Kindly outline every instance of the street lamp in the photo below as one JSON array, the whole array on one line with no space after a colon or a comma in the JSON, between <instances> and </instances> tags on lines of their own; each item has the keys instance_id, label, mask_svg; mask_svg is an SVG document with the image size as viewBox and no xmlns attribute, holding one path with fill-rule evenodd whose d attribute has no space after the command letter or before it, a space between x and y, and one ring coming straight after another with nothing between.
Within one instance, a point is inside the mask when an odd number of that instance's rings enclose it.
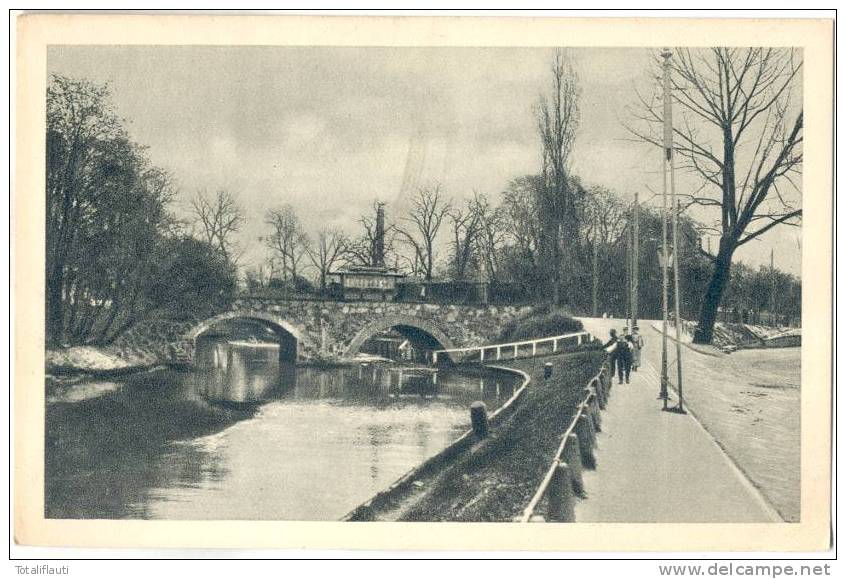
<instances>
[{"instance_id":1,"label":"street lamp","mask_svg":"<svg viewBox=\"0 0 846 579\"><path fill-rule=\"evenodd\" d=\"M675 185L674 152L673 106L670 61L673 52L665 48L660 55L663 59L663 146L664 150L663 161L663 188L662 192L663 204L662 227L663 319L661 397L664 401L664 410L668 410L667 405L667 361L668 273L668 269L672 266L674 293L674 317L676 348L677 389L679 401L677 405L672 411L684 414L682 387L682 363L680 301L680 275L677 250L673 252L672 261L670 259L667 226L668 209L667 202L668 184L672 207L672 248L678 250L678 216L679 208Z\"/></svg>"}]
</instances>

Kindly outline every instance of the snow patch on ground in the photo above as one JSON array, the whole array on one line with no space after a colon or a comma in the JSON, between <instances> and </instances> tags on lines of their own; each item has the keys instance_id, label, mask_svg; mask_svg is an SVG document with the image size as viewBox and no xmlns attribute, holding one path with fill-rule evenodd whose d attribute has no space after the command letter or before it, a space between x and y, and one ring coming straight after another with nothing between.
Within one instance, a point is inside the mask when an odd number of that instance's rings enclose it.
<instances>
[{"instance_id":1,"label":"snow patch on ground","mask_svg":"<svg viewBox=\"0 0 846 579\"><path fill-rule=\"evenodd\" d=\"M681 342L688 344L692 343L693 339L692 335L687 332L684 328L682 328L681 337ZM667 334L671 339L676 339L676 329L672 322L668 322ZM650 324L657 332L662 333L663 331L663 323L660 321L655 321Z\"/></svg>"},{"instance_id":2,"label":"snow patch on ground","mask_svg":"<svg viewBox=\"0 0 846 579\"><path fill-rule=\"evenodd\" d=\"M154 357L148 354L138 353L132 353L121 356L104 348L89 346L75 346L47 351L45 357L46 370L48 374L82 372L111 372L128 370L137 367L147 366L155 362Z\"/></svg>"}]
</instances>

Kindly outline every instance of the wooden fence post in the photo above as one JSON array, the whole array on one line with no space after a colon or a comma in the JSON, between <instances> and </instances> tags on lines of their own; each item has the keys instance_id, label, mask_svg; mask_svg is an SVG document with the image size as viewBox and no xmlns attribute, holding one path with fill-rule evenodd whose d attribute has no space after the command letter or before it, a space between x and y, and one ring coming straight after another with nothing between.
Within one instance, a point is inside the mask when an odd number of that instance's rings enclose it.
<instances>
[{"instance_id":1,"label":"wooden fence post","mask_svg":"<svg viewBox=\"0 0 846 579\"><path fill-rule=\"evenodd\" d=\"M583 480L582 471L582 465L579 450L579 440L577 434L570 433L565 443L563 456L566 463L570 466L572 473L572 485L574 494L578 497L583 498L586 496Z\"/></svg>"},{"instance_id":2,"label":"wooden fence post","mask_svg":"<svg viewBox=\"0 0 846 579\"><path fill-rule=\"evenodd\" d=\"M580 454L583 466L590 469L595 469L596 462L593 450L594 444L594 431L592 422L590 418L586 413L582 413L579 417L576 423L576 432L578 436Z\"/></svg>"},{"instance_id":3,"label":"wooden fence post","mask_svg":"<svg viewBox=\"0 0 846 579\"><path fill-rule=\"evenodd\" d=\"M598 377L594 379L595 388L598 394L598 401L600 409L605 409L607 405L607 391L601 377Z\"/></svg>"},{"instance_id":4,"label":"wooden fence post","mask_svg":"<svg viewBox=\"0 0 846 579\"><path fill-rule=\"evenodd\" d=\"M585 389L588 394L585 406L592 421L596 432L601 432L601 419L597 401L597 396L595 392L592 388L588 387Z\"/></svg>"},{"instance_id":5,"label":"wooden fence post","mask_svg":"<svg viewBox=\"0 0 846 579\"><path fill-rule=\"evenodd\" d=\"M562 462L556 466L548 491L548 516L550 521L559 522L574 522L574 514L573 495L571 477L571 470L567 464Z\"/></svg>"},{"instance_id":6,"label":"wooden fence post","mask_svg":"<svg viewBox=\"0 0 846 579\"><path fill-rule=\"evenodd\" d=\"M488 419L486 405L481 401L476 401L471 404L470 408L471 422L473 431L477 437L482 438L486 437L489 431Z\"/></svg>"}]
</instances>

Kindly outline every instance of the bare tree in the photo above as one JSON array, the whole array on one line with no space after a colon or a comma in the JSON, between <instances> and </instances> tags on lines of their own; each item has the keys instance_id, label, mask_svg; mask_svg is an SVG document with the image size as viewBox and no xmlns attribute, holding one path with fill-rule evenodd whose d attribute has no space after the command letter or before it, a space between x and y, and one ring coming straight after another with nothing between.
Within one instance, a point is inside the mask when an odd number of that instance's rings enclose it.
<instances>
[{"instance_id":1,"label":"bare tree","mask_svg":"<svg viewBox=\"0 0 846 579\"><path fill-rule=\"evenodd\" d=\"M516 246L523 261L532 268L539 268L541 264L540 251L542 233L541 228L538 203L539 191L544 187L542 177L535 175L528 175L513 179L504 193L503 204L508 231Z\"/></svg>"},{"instance_id":2,"label":"bare tree","mask_svg":"<svg viewBox=\"0 0 846 579\"><path fill-rule=\"evenodd\" d=\"M330 228L321 230L317 234L314 244L306 246L306 252L313 266L317 269L319 286L321 293L326 293L328 275L336 264L341 260L347 249L347 239L345 234L339 230Z\"/></svg>"},{"instance_id":3,"label":"bare tree","mask_svg":"<svg viewBox=\"0 0 846 579\"><path fill-rule=\"evenodd\" d=\"M299 266L309 247L309 239L303 229L299 219L291 205L286 204L279 208L270 210L266 213L265 222L271 229L270 235L265 238L266 243L273 253L273 258L279 262L279 269L284 281L296 283Z\"/></svg>"},{"instance_id":4,"label":"bare tree","mask_svg":"<svg viewBox=\"0 0 846 579\"><path fill-rule=\"evenodd\" d=\"M452 248L451 267L453 279L458 280L465 280L472 260L476 255L475 249L477 245L481 226L480 206L478 200L479 194L474 192L474 197L466 201L465 207L454 207L447 215L450 221L451 229L451 238L450 243Z\"/></svg>"},{"instance_id":5,"label":"bare tree","mask_svg":"<svg viewBox=\"0 0 846 579\"><path fill-rule=\"evenodd\" d=\"M504 246L508 240L507 219L505 207L493 207L485 194L478 194L475 199L477 212L479 216L479 230L477 238L477 259L480 265L484 264L489 280L496 280L499 272L500 257Z\"/></svg>"},{"instance_id":6,"label":"bare tree","mask_svg":"<svg viewBox=\"0 0 846 579\"><path fill-rule=\"evenodd\" d=\"M536 109L538 129L542 147L542 174L544 181L539 203L542 228L541 249L543 262L549 273L550 290L548 294L555 304L559 302L561 281L561 262L571 258L571 249L577 243L578 227L577 207L571 189L569 179L569 162L579 120L579 108L578 104L580 93L577 76L563 50L556 50L551 65L551 93L540 95Z\"/></svg>"},{"instance_id":7,"label":"bare tree","mask_svg":"<svg viewBox=\"0 0 846 579\"><path fill-rule=\"evenodd\" d=\"M194 198L191 203L196 222L199 226L202 239L208 243L218 251L228 260L236 262L239 256L233 255L233 251L237 252L234 244L233 235L238 232L245 219L242 210L235 201L231 194L223 190L218 190L214 198L203 192L199 192Z\"/></svg>"},{"instance_id":8,"label":"bare tree","mask_svg":"<svg viewBox=\"0 0 846 579\"><path fill-rule=\"evenodd\" d=\"M671 62L673 98L680 113L674 123L674 151L681 159L680 165L699 178L702 184L694 193L684 196L688 204L715 211L715 218L703 230L719 235L719 246L716 255L699 248L713 262L713 272L702 303L695 342L710 343L717 311L729 280L733 254L738 248L779 224L798 225L801 214L801 184L796 181L802 166L803 116L800 97L798 104L791 102L792 92L799 82L802 60L795 50L775 48L712 48L708 49L677 49ZM655 101L639 95L639 104L633 108L633 117L640 122L628 128L639 139L664 147L660 136L663 114Z\"/></svg>"},{"instance_id":9,"label":"bare tree","mask_svg":"<svg viewBox=\"0 0 846 579\"><path fill-rule=\"evenodd\" d=\"M407 227L398 228L397 232L401 239L413 250L413 269L420 272L427 281L432 279L436 258L436 240L443 221L452 209L451 203L442 199L441 195L440 186L419 188L413 202L413 207L403 219Z\"/></svg>"},{"instance_id":10,"label":"bare tree","mask_svg":"<svg viewBox=\"0 0 846 579\"><path fill-rule=\"evenodd\" d=\"M582 234L582 246L591 248L591 307L592 315L598 315L599 272L600 252L619 241L626 227L627 219L627 210L620 201L609 189L599 186L593 186L588 191L583 203Z\"/></svg>"},{"instance_id":11,"label":"bare tree","mask_svg":"<svg viewBox=\"0 0 846 579\"><path fill-rule=\"evenodd\" d=\"M585 200L583 217L581 225L582 230L583 244L587 246L594 244L603 245L609 245L617 242L620 238L626 225L626 208L612 191L602 186L593 186L588 189L588 194Z\"/></svg>"}]
</instances>

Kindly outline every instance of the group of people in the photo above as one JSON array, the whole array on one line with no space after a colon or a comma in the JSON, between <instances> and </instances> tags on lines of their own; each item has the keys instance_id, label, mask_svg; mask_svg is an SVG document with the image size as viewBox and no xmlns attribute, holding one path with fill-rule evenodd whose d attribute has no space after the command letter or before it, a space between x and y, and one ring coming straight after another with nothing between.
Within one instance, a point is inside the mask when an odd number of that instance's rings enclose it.
<instances>
[{"instance_id":1,"label":"group of people","mask_svg":"<svg viewBox=\"0 0 846 579\"><path fill-rule=\"evenodd\" d=\"M638 326L633 326L632 333L628 333L628 327L624 327L622 336L618 335L616 329L610 329L610 340L604 344L605 350L610 353L611 375L618 374L618 380L620 384L630 382L630 373L637 370L641 363L641 350L645 344L643 338L640 334Z\"/></svg>"}]
</instances>

